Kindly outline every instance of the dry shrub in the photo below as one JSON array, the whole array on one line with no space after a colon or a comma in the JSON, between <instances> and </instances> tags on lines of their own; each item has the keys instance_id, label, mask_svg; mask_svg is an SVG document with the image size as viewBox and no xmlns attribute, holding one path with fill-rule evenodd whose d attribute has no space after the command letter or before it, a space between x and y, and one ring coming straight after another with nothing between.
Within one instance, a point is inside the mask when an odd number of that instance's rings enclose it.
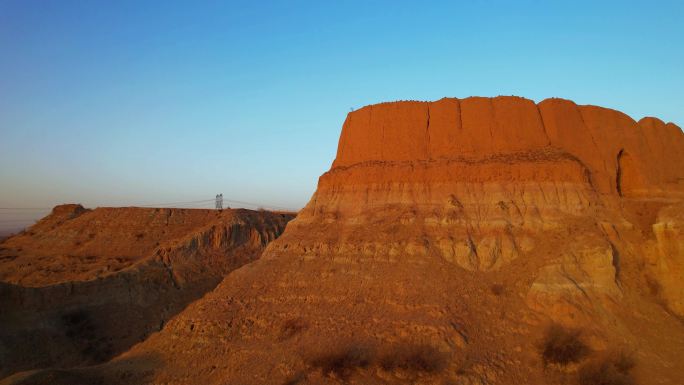
<instances>
[{"instance_id":1,"label":"dry shrub","mask_svg":"<svg viewBox=\"0 0 684 385\"><path fill-rule=\"evenodd\" d=\"M633 385L635 382L631 375L631 369L635 366L635 362L633 356L621 351L616 353L612 353L600 359L591 361L581 367L578 373L580 385Z\"/></svg>"},{"instance_id":2,"label":"dry shrub","mask_svg":"<svg viewBox=\"0 0 684 385\"><path fill-rule=\"evenodd\" d=\"M583 358L589 353L589 349L582 341L580 337L581 333L580 330L568 329L556 324L552 324L547 330L540 347L540 352L545 365L551 364L566 365L577 362Z\"/></svg>"},{"instance_id":3,"label":"dry shrub","mask_svg":"<svg viewBox=\"0 0 684 385\"><path fill-rule=\"evenodd\" d=\"M662 292L662 288L658 280L649 275L648 274L645 278L647 286L651 295L656 297L660 296L661 292Z\"/></svg>"},{"instance_id":4,"label":"dry shrub","mask_svg":"<svg viewBox=\"0 0 684 385\"><path fill-rule=\"evenodd\" d=\"M347 378L354 369L368 367L372 362L372 352L368 349L362 346L349 345L341 348L335 352L322 354L310 360L310 364L315 368L319 368L325 376L329 376L333 375L343 379Z\"/></svg>"},{"instance_id":5,"label":"dry shrub","mask_svg":"<svg viewBox=\"0 0 684 385\"><path fill-rule=\"evenodd\" d=\"M381 356L379 363L382 368L388 371L399 369L411 372L423 372L430 373L437 372L445 368L447 363L446 356L441 352L432 346L424 344L406 344L396 346Z\"/></svg>"},{"instance_id":6,"label":"dry shrub","mask_svg":"<svg viewBox=\"0 0 684 385\"><path fill-rule=\"evenodd\" d=\"M286 379L284 383L281 385L295 385L299 384L306 379L306 374L301 372L296 374L290 378Z\"/></svg>"},{"instance_id":7,"label":"dry shrub","mask_svg":"<svg viewBox=\"0 0 684 385\"><path fill-rule=\"evenodd\" d=\"M303 320L299 318L291 318L293 319L288 319L282 324L280 332L280 339L285 340L290 338L299 333L308 327L308 324Z\"/></svg>"},{"instance_id":8,"label":"dry shrub","mask_svg":"<svg viewBox=\"0 0 684 385\"><path fill-rule=\"evenodd\" d=\"M476 363L477 362L475 358L469 354L466 354L466 355L460 363L456 372L459 376L463 376L466 375L471 372L473 367Z\"/></svg>"},{"instance_id":9,"label":"dry shrub","mask_svg":"<svg viewBox=\"0 0 684 385\"><path fill-rule=\"evenodd\" d=\"M320 369L325 376L335 376L342 379L347 379L355 369L362 369L377 365L387 371L401 370L405 372L416 374L421 373L433 373L443 370L447 365L447 357L437 349L427 344L415 344L407 343L398 345L388 346L378 355L376 350L359 344L351 344L345 345L331 353L319 354L308 360L311 367L315 369Z\"/></svg>"}]
</instances>

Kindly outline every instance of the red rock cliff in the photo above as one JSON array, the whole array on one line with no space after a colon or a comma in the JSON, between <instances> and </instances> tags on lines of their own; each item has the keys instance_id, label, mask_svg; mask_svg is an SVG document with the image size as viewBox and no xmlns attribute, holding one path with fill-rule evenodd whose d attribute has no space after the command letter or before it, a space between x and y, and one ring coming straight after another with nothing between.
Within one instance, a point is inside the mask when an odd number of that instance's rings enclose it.
<instances>
[{"instance_id":1,"label":"red rock cliff","mask_svg":"<svg viewBox=\"0 0 684 385\"><path fill-rule=\"evenodd\" d=\"M662 190L674 184L681 190L680 170L684 169L684 136L680 128L671 123L666 124L656 118L644 118L639 123L619 111L593 106L579 106L571 101L560 99L547 99L538 104L520 97L497 97L493 98L472 97L464 99L445 98L435 102L421 102L411 101L384 103L364 107L349 114L344 124L333 169L351 166L365 162L431 161L473 159L484 159L495 156L552 149L575 157L589 172L598 191L605 194L620 194Z\"/></svg>"},{"instance_id":2,"label":"red rock cliff","mask_svg":"<svg viewBox=\"0 0 684 385\"><path fill-rule=\"evenodd\" d=\"M649 117L638 123L616 111L549 98L538 105L519 97L491 98L443 99L436 102L397 102L368 106L350 114L344 123L338 153L331 169L320 178L316 194L276 241L270 243L260 259L229 274L215 290L193 303L150 338L108 364L78 373L88 379L126 380L130 383L357 384L572 384L577 367L618 349L638 353L633 383L684 384L681 360L684 350L684 326L674 314L684 316L683 170L684 144L681 129ZM546 364L539 351L546 326L554 323L578 329L592 352L582 362L561 368ZM68 384L72 374L51 371L48 378ZM159 364L149 363L150 370L139 361L141 357L158 357Z\"/></svg>"}]
</instances>

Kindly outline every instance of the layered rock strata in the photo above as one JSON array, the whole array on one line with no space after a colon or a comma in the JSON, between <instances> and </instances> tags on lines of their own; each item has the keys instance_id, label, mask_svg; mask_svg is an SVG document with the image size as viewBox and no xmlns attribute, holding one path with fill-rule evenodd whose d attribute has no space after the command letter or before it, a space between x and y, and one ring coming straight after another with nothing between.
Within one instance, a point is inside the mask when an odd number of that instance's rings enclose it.
<instances>
[{"instance_id":1,"label":"layered rock strata","mask_svg":"<svg viewBox=\"0 0 684 385\"><path fill-rule=\"evenodd\" d=\"M343 126L337 155L330 170L322 176L312 199L277 241L270 243L261 259L234 271L215 289L174 318L157 334L105 365L65 372L47 371L12 377L6 383L37 383L48 377L58 382L116 381L123 378L130 383L284 384L355 383L457 384L574 383L578 365L612 351L636 352L634 375L638 383L678 384L684 382L680 359L684 354L680 275L682 271L681 211L684 189L684 136L677 126L649 117L637 122L617 111L552 98L536 104L520 97L476 98L425 102L395 102L368 106L349 114ZM563 368L545 366L539 351L544 332L552 323L579 330L591 353L579 362Z\"/></svg>"},{"instance_id":2,"label":"layered rock strata","mask_svg":"<svg viewBox=\"0 0 684 385\"><path fill-rule=\"evenodd\" d=\"M27 369L55 366L73 366L104 361L123 351L163 327L164 323L190 302L213 288L229 271L258 258L264 247L281 234L292 215L244 210L225 210L221 211L177 209L109 208L87 210L79 205L56 206L52 213L24 232L0 244L0 353L0 375Z\"/></svg>"}]
</instances>

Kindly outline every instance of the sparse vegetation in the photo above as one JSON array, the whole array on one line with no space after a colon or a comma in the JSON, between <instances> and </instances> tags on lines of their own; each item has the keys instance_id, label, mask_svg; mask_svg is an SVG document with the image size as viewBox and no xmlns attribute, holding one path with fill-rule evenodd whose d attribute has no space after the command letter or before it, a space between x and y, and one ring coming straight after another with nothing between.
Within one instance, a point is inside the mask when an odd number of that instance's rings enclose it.
<instances>
[{"instance_id":1,"label":"sparse vegetation","mask_svg":"<svg viewBox=\"0 0 684 385\"><path fill-rule=\"evenodd\" d=\"M458 368L456 372L457 374L462 376L467 374L471 371L474 364L475 364L475 360L472 356L467 354L460 363Z\"/></svg>"},{"instance_id":2,"label":"sparse vegetation","mask_svg":"<svg viewBox=\"0 0 684 385\"><path fill-rule=\"evenodd\" d=\"M375 350L362 345L348 345L332 353L320 354L310 361L310 365L315 369L320 369L324 375L347 379L355 369L361 369L376 365L386 371L402 371L408 374L429 373L435 373L444 369L448 363L447 356L434 347L426 344L417 344L407 343L403 344L388 346L377 354Z\"/></svg>"},{"instance_id":3,"label":"sparse vegetation","mask_svg":"<svg viewBox=\"0 0 684 385\"><path fill-rule=\"evenodd\" d=\"M284 385L294 385L298 384L306 378L305 374L303 373L297 373L292 377L286 380L283 384Z\"/></svg>"},{"instance_id":4,"label":"sparse vegetation","mask_svg":"<svg viewBox=\"0 0 684 385\"><path fill-rule=\"evenodd\" d=\"M647 286L651 295L656 297L660 296L662 289L660 283L653 277L649 275L645 276Z\"/></svg>"},{"instance_id":5,"label":"sparse vegetation","mask_svg":"<svg viewBox=\"0 0 684 385\"><path fill-rule=\"evenodd\" d=\"M18 257L17 255L2 255L4 256L0 256L0 261L6 260L7 261L12 261Z\"/></svg>"},{"instance_id":6,"label":"sparse vegetation","mask_svg":"<svg viewBox=\"0 0 684 385\"><path fill-rule=\"evenodd\" d=\"M581 367L578 373L580 385L632 385L636 383L631 375L631 370L635 367L635 362L633 356L622 351L611 353L599 359L590 361Z\"/></svg>"},{"instance_id":7,"label":"sparse vegetation","mask_svg":"<svg viewBox=\"0 0 684 385\"><path fill-rule=\"evenodd\" d=\"M497 296L500 296L504 291L504 286L501 284L493 284L490 288L492 293Z\"/></svg>"},{"instance_id":8,"label":"sparse vegetation","mask_svg":"<svg viewBox=\"0 0 684 385\"><path fill-rule=\"evenodd\" d=\"M314 368L318 368L322 371L324 375L329 376L333 375L343 379L348 377L354 369L368 367L372 362L372 354L370 350L363 346L358 346L350 345L342 348L335 352L320 355L309 362Z\"/></svg>"},{"instance_id":9,"label":"sparse vegetation","mask_svg":"<svg viewBox=\"0 0 684 385\"><path fill-rule=\"evenodd\" d=\"M589 349L580 338L581 334L579 330L565 328L557 324L552 324L547 330L540 347L540 352L545 365L551 364L566 365L573 363L577 363L589 353Z\"/></svg>"},{"instance_id":10,"label":"sparse vegetation","mask_svg":"<svg viewBox=\"0 0 684 385\"><path fill-rule=\"evenodd\" d=\"M424 372L428 373L437 372L445 368L447 362L445 356L435 348L429 345L423 344L406 344L394 347L391 351L385 353L380 359L380 366L387 371L399 369L411 372Z\"/></svg>"},{"instance_id":11,"label":"sparse vegetation","mask_svg":"<svg viewBox=\"0 0 684 385\"><path fill-rule=\"evenodd\" d=\"M308 327L306 321L300 318L292 318L294 319L289 319L284 322L281 327L280 336L280 340L285 340L290 338L299 333Z\"/></svg>"}]
</instances>

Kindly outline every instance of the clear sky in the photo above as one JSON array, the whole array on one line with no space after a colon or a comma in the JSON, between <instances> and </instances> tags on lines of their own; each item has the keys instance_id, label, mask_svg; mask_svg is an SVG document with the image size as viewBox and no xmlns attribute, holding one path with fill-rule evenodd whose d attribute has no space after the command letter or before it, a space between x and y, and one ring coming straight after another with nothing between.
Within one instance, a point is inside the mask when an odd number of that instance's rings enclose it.
<instances>
[{"instance_id":1,"label":"clear sky","mask_svg":"<svg viewBox=\"0 0 684 385\"><path fill-rule=\"evenodd\" d=\"M0 207L47 207L64 202L80 202L87 206L148 204L209 199L221 191L226 198L289 208L301 208L314 192L318 176L327 170L333 160L342 123L349 109L382 101L406 99L433 100L445 97L520 95L537 101L553 96L619 109L636 119L649 115L684 124L684 1L450 1L446 2L302 1L138 1L0 0ZM38 213L0 211L0 227L7 227Z\"/></svg>"}]
</instances>

